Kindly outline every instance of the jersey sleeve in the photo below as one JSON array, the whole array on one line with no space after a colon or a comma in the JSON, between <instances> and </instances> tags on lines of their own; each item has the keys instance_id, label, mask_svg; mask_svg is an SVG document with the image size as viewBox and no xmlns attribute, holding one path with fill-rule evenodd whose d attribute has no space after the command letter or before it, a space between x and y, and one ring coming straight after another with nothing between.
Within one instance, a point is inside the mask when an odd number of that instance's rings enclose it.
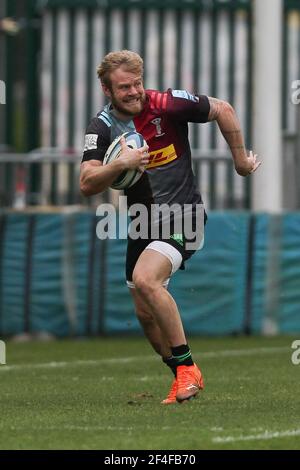
<instances>
[{"instance_id":1,"label":"jersey sleeve","mask_svg":"<svg viewBox=\"0 0 300 470\"><path fill-rule=\"evenodd\" d=\"M210 108L208 97L204 95L194 95L185 90L176 90L168 89L168 94L166 110L167 114L175 120L185 122L204 123L208 122L208 119Z\"/></svg>"},{"instance_id":2,"label":"jersey sleeve","mask_svg":"<svg viewBox=\"0 0 300 470\"><path fill-rule=\"evenodd\" d=\"M110 144L110 129L100 118L94 117L86 129L84 148L83 153L82 162L94 159L96 160L103 161L106 151Z\"/></svg>"}]
</instances>

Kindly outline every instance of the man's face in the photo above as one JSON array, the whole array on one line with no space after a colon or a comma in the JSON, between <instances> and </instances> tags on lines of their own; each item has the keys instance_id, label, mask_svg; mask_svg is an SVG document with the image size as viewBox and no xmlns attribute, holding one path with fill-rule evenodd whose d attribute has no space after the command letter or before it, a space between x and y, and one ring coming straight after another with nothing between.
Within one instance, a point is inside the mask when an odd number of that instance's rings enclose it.
<instances>
[{"instance_id":1,"label":"man's face","mask_svg":"<svg viewBox=\"0 0 300 470\"><path fill-rule=\"evenodd\" d=\"M146 97L142 77L126 70L125 66L122 66L111 73L111 90L103 85L102 85L105 95L109 97L114 108L116 110L122 115L126 117L132 117L138 115L142 110Z\"/></svg>"}]
</instances>

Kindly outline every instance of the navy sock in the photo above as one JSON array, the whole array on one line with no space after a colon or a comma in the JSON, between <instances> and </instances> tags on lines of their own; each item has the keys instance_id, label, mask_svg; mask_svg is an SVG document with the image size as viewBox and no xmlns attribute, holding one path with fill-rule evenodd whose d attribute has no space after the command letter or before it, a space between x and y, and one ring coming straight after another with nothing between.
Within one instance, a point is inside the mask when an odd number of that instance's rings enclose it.
<instances>
[{"instance_id":1,"label":"navy sock","mask_svg":"<svg viewBox=\"0 0 300 470\"><path fill-rule=\"evenodd\" d=\"M164 358L163 357L163 362L171 369L175 377L176 377L176 361L171 355L170 357Z\"/></svg>"}]
</instances>

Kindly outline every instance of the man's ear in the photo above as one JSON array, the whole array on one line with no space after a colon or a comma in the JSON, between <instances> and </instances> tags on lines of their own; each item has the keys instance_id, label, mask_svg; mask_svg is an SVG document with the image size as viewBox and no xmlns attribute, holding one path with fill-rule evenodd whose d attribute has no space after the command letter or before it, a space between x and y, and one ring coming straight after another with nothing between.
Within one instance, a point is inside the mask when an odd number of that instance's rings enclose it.
<instances>
[{"instance_id":1,"label":"man's ear","mask_svg":"<svg viewBox=\"0 0 300 470\"><path fill-rule=\"evenodd\" d=\"M111 92L109 88L103 83L101 83L102 90L106 97L111 98Z\"/></svg>"}]
</instances>

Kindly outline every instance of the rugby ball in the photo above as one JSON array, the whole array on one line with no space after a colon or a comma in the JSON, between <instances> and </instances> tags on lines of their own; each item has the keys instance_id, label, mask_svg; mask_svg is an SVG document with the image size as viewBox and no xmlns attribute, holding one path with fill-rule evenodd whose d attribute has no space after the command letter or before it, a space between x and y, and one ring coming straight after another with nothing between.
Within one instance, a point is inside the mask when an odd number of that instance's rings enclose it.
<instances>
[{"instance_id":1,"label":"rugby ball","mask_svg":"<svg viewBox=\"0 0 300 470\"><path fill-rule=\"evenodd\" d=\"M108 148L104 157L103 164L107 164L113 161L118 158L121 152L121 146L120 141L121 137L124 137L128 147L137 149L142 147L147 144L142 135L134 131L123 133L123 134L114 139L114 140ZM123 189L128 188L132 186L141 178L142 174L137 168L133 170L127 170L121 173L111 185L112 188L117 189Z\"/></svg>"}]
</instances>

